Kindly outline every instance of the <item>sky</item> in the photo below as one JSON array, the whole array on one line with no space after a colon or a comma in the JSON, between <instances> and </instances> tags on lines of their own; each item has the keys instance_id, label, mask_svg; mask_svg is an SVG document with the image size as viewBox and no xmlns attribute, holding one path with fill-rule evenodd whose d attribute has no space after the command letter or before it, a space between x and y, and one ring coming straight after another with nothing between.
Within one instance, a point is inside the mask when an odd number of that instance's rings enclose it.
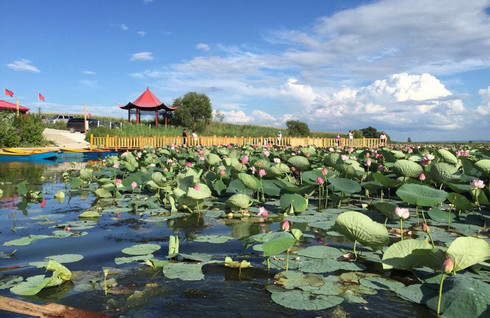
<instances>
[{"instance_id":1,"label":"sky","mask_svg":"<svg viewBox=\"0 0 490 318\"><path fill-rule=\"evenodd\" d=\"M307 123L311 130L346 133L350 129L359 129L371 126L388 133L394 141L451 141L490 140L490 0L388 0L382 1L298 0L94 0L76 1L54 0L0 0L0 88L14 91L14 98L2 95L1 99L30 107L32 112L83 113L84 104L92 115L127 117L127 112L117 107L133 101L148 88L167 106L190 91L205 94L210 98L213 109L222 113L226 122L284 127L287 120L299 120ZM45 102L38 100L38 92L44 96Z\"/></svg>"}]
</instances>

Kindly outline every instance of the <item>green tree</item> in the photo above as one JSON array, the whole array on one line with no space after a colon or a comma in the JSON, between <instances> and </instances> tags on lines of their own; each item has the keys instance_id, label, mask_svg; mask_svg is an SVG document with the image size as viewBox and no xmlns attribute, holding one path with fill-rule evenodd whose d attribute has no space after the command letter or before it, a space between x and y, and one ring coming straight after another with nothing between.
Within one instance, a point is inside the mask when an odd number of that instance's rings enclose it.
<instances>
[{"instance_id":1,"label":"green tree","mask_svg":"<svg viewBox=\"0 0 490 318\"><path fill-rule=\"evenodd\" d=\"M26 145L37 146L43 145L45 141L43 135L44 127L39 116L23 115L21 119L19 127L21 132L22 143Z\"/></svg>"},{"instance_id":2,"label":"green tree","mask_svg":"<svg viewBox=\"0 0 490 318\"><path fill-rule=\"evenodd\" d=\"M377 131L377 129L373 127L369 126L369 127L361 129L361 131L364 137L367 138L377 138L379 137L381 133Z\"/></svg>"},{"instance_id":3,"label":"green tree","mask_svg":"<svg viewBox=\"0 0 490 318\"><path fill-rule=\"evenodd\" d=\"M180 106L174 113L174 123L181 126L190 128L193 130L201 131L211 122L212 116L212 106L209 97L204 94L199 94L195 92L190 92L174 100L173 106Z\"/></svg>"},{"instance_id":4,"label":"green tree","mask_svg":"<svg viewBox=\"0 0 490 318\"><path fill-rule=\"evenodd\" d=\"M310 130L307 124L303 122L295 120L290 120L286 122L286 124L288 131L288 135L291 136L307 136L310 134Z\"/></svg>"}]
</instances>

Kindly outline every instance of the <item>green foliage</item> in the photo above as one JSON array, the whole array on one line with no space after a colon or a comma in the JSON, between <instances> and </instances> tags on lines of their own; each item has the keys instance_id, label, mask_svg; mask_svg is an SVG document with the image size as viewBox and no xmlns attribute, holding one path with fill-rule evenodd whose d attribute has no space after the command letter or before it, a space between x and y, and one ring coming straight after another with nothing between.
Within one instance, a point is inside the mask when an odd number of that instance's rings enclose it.
<instances>
[{"instance_id":1,"label":"green foliage","mask_svg":"<svg viewBox=\"0 0 490 318\"><path fill-rule=\"evenodd\" d=\"M364 128L360 130L365 138L377 138L380 136L380 132L378 132L376 128L370 126L366 128Z\"/></svg>"},{"instance_id":2,"label":"green foliage","mask_svg":"<svg viewBox=\"0 0 490 318\"><path fill-rule=\"evenodd\" d=\"M310 134L310 130L307 124L303 122L295 120L290 120L286 122L287 127L289 136L309 136Z\"/></svg>"},{"instance_id":3,"label":"green foliage","mask_svg":"<svg viewBox=\"0 0 490 318\"><path fill-rule=\"evenodd\" d=\"M20 143L20 137L17 131L13 125L15 114L14 112L0 112L0 147L17 147Z\"/></svg>"},{"instance_id":4,"label":"green foliage","mask_svg":"<svg viewBox=\"0 0 490 318\"><path fill-rule=\"evenodd\" d=\"M24 145L39 146L45 144L43 136L44 127L39 116L26 115L28 116L22 116L20 122L19 126L21 133L21 140Z\"/></svg>"},{"instance_id":5,"label":"green foliage","mask_svg":"<svg viewBox=\"0 0 490 318\"><path fill-rule=\"evenodd\" d=\"M189 92L182 97L175 99L173 105L179 107L174 113L173 121L177 124L182 126L201 131L211 122L212 116L212 106L209 97L204 94L199 94L195 92Z\"/></svg>"}]
</instances>

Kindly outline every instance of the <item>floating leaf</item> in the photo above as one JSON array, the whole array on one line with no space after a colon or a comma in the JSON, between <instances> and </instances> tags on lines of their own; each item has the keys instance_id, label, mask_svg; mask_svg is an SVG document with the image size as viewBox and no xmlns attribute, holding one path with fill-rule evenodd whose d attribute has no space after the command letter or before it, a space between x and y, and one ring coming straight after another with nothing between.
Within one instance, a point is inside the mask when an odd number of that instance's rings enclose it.
<instances>
[{"instance_id":1,"label":"floating leaf","mask_svg":"<svg viewBox=\"0 0 490 318\"><path fill-rule=\"evenodd\" d=\"M50 282L50 278L46 278L45 275L35 275L37 276L28 277L25 282L23 282L11 288L9 291L17 295L26 296L36 295L38 293Z\"/></svg>"},{"instance_id":2,"label":"floating leaf","mask_svg":"<svg viewBox=\"0 0 490 318\"><path fill-rule=\"evenodd\" d=\"M99 218L101 216L98 212L94 211L85 211L79 215L79 218Z\"/></svg>"},{"instance_id":3,"label":"floating leaf","mask_svg":"<svg viewBox=\"0 0 490 318\"><path fill-rule=\"evenodd\" d=\"M42 239L50 238L52 236L46 235L30 235L30 236L12 240L3 243L3 246L24 246L28 245L37 240Z\"/></svg>"},{"instance_id":4,"label":"floating leaf","mask_svg":"<svg viewBox=\"0 0 490 318\"><path fill-rule=\"evenodd\" d=\"M263 248L264 256L270 256L279 254L283 252L292 247L296 240L293 235L288 232L278 232L273 234L271 238L263 244Z\"/></svg>"},{"instance_id":5,"label":"floating leaf","mask_svg":"<svg viewBox=\"0 0 490 318\"><path fill-rule=\"evenodd\" d=\"M344 299L342 297L334 296L319 295L313 294L309 292L304 292L297 290L289 290L291 291L272 292L271 297L273 301L282 306L293 309L302 310L323 310L329 308L334 307L342 303Z\"/></svg>"},{"instance_id":6,"label":"floating leaf","mask_svg":"<svg viewBox=\"0 0 490 318\"><path fill-rule=\"evenodd\" d=\"M235 268L247 268L251 267L251 263L245 260L240 261L242 262L234 261L229 257L227 256L224 263L226 267Z\"/></svg>"},{"instance_id":7,"label":"floating leaf","mask_svg":"<svg viewBox=\"0 0 490 318\"><path fill-rule=\"evenodd\" d=\"M296 271L284 271L275 275L274 279L276 285L280 285L286 289L293 289L301 287L309 286L314 287L321 287L325 284L324 282L324 278L322 275L310 273L306 274Z\"/></svg>"},{"instance_id":8,"label":"floating leaf","mask_svg":"<svg viewBox=\"0 0 490 318\"><path fill-rule=\"evenodd\" d=\"M340 249L328 246L311 246L304 249L297 251L297 255L302 256L313 258L317 258L321 259L325 258L336 259L340 257L346 253L340 250Z\"/></svg>"},{"instance_id":9,"label":"floating leaf","mask_svg":"<svg viewBox=\"0 0 490 318\"><path fill-rule=\"evenodd\" d=\"M202 272L202 264L178 263L170 263L163 266L163 273L167 278L172 279L179 279L185 281L194 281L203 280L205 276Z\"/></svg>"},{"instance_id":10,"label":"floating leaf","mask_svg":"<svg viewBox=\"0 0 490 318\"><path fill-rule=\"evenodd\" d=\"M308 200L306 199L302 196L298 194L284 194L283 196L282 194L280 201L280 205L282 210L286 210L288 208L292 205L294 209L295 212L301 212L305 211L308 206Z\"/></svg>"},{"instance_id":11,"label":"floating leaf","mask_svg":"<svg viewBox=\"0 0 490 318\"><path fill-rule=\"evenodd\" d=\"M393 291L399 288L401 288L405 286L404 284L394 280L390 280L386 278L382 277L365 277L360 279L360 284L366 287L374 289L391 290Z\"/></svg>"},{"instance_id":12,"label":"floating leaf","mask_svg":"<svg viewBox=\"0 0 490 318\"><path fill-rule=\"evenodd\" d=\"M194 242L204 242L209 243L220 244L225 243L231 240L234 240L234 238L230 236L220 235L202 235L204 236L199 236L194 239Z\"/></svg>"},{"instance_id":13,"label":"floating leaf","mask_svg":"<svg viewBox=\"0 0 490 318\"><path fill-rule=\"evenodd\" d=\"M150 254L154 252L160 250L161 246L157 244L137 244L139 245L134 245L130 247L126 248L125 247L122 251L123 253L129 255L143 255Z\"/></svg>"},{"instance_id":14,"label":"floating leaf","mask_svg":"<svg viewBox=\"0 0 490 318\"><path fill-rule=\"evenodd\" d=\"M121 257L115 258L115 263L118 265L120 265L133 262L144 262L148 260L150 260L154 258L153 254L149 254L145 255L140 255L129 257Z\"/></svg>"}]
</instances>

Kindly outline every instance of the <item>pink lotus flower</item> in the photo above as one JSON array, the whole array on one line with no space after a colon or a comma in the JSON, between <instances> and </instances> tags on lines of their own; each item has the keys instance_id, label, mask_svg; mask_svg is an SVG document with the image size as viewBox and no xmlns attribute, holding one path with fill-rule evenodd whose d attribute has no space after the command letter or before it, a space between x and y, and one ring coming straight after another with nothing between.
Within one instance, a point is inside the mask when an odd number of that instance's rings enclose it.
<instances>
[{"instance_id":1,"label":"pink lotus flower","mask_svg":"<svg viewBox=\"0 0 490 318\"><path fill-rule=\"evenodd\" d=\"M266 174L266 173L265 169L260 169L258 173L260 177L264 177Z\"/></svg>"},{"instance_id":2,"label":"pink lotus flower","mask_svg":"<svg viewBox=\"0 0 490 318\"><path fill-rule=\"evenodd\" d=\"M269 151L265 150L264 149L263 154L264 156L269 157L270 154Z\"/></svg>"},{"instance_id":3,"label":"pink lotus flower","mask_svg":"<svg viewBox=\"0 0 490 318\"><path fill-rule=\"evenodd\" d=\"M396 207L394 213L395 217L399 218L403 220L405 220L409 218L410 214L409 210L405 208Z\"/></svg>"},{"instance_id":4,"label":"pink lotus flower","mask_svg":"<svg viewBox=\"0 0 490 318\"><path fill-rule=\"evenodd\" d=\"M289 231L290 227L290 222L287 220L285 220L282 225L282 230L285 231Z\"/></svg>"},{"instance_id":5,"label":"pink lotus flower","mask_svg":"<svg viewBox=\"0 0 490 318\"><path fill-rule=\"evenodd\" d=\"M166 167L164 167L163 170L164 172L168 172L168 168Z\"/></svg>"},{"instance_id":6,"label":"pink lotus flower","mask_svg":"<svg viewBox=\"0 0 490 318\"><path fill-rule=\"evenodd\" d=\"M281 162L280 158L275 158L273 159L274 163L279 164Z\"/></svg>"},{"instance_id":7,"label":"pink lotus flower","mask_svg":"<svg viewBox=\"0 0 490 318\"><path fill-rule=\"evenodd\" d=\"M255 166L251 166L249 169L253 175L254 174L256 173L256 167Z\"/></svg>"},{"instance_id":8,"label":"pink lotus flower","mask_svg":"<svg viewBox=\"0 0 490 318\"><path fill-rule=\"evenodd\" d=\"M377 171L383 171L384 169L383 165L379 165L377 169L379 170Z\"/></svg>"},{"instance_id":9,"label":"pink lotus flower","mask_svg":"<svg viewBox=\"0 0 490 318\"><path fill-rule=\"evenodd\" d=\"M335 151L333 147L329 147L328 151L329 149L329 152L334 152Z\"/></svg>"},{"instance_id":10,"label":"pink lotus flower","mask_svg":"<svg viewBox=\"0 0 490 318\"><path fill-rule=\"evenodd\" d=\"M469 184L472 186L476 189L482 189L486 186L485 185L484 181L476 179L474 180Z\"/></svg>"},{"instance_id":11,"label":"pink lotus flower","mask_svg":"<svg viewBox=\"0 0 490 318\"><path fill-rule=\"evenodd\" d=\"M419 180L422 181L426 180L426 177L424 173L421 173L419 176Z\"/></svg>"},{"instance_id":12,"label":"pink lotus flower","mask_svg":"<svg viewBox=\"0 0 490 318\"><path fill-rule=\"evenodd\" d=\"M137 182L135 181L134 180L131 184L131 186L133 189L137 187Z\"/></svg>"},{"instance_id":13,"label":"pink lotus flower","mask_svg":"<svg viewBox=\"0 0 490 318\"><path fill-rule=\"evenodd\" d=\"M258 165L256 166L260 168L262 164L262 162L258 161L260 162L255 163Z\"/></svg>"},{"instance_id":14,"label":"pink lotus flower","mask_svg":"<svg viewBox=\"0 0 490 318\"><path fill-rule=\"evenodd\" d=\"M296 170L297 169L293 166L289 169L291 169L291 171L295 172Z\"/></svg>"},{"instance_id":15,"label":"pink lotus flower","mask_svg":"<svg viewBox=\"0 0 490 318\"><path fill-rule=\"evenodd\" d=\"M445 274L449 274L453 271L454 267L454 265L452 260L449 256L442 264L442 270Z\"/></svg>"},{"instance_id":16,"label":"pink lotus flower","mask_svg":"<svg viewBox=\"0 0 490 318\"><path fill-rule=\"evenodd\" d=\"M369 152L364 155L368 158L370 157L370 153Z\"/></svg>"},{"instance_id":17,"label":"pink lotus flower","mask_svg":"<svg viewBox=\"0 0 490 318\"><path fill-rule=\"evenodd\" d=\"M119 168L119 164L120 163L116 162L113 164L113 168L118 169Z\"/></svg>"},{"instance_id":18,"label":"pink lotus flower","mask_svg":"<svg viewBox=\"0 0 490 318\"><path fill-rule=\"evenodd\" d=\"M323 177L319 177L321 176L317 177L316 182L317 184L322 185L324 184L324 180Z\"/></svg>"},{"instance_id":19,"label":"pink lotus flower","mask_svg":"<svg viewBox=\"0 0 490 318\"><path fill-rule=\"evenodd\" d=\"M122 213L120 212L116 212L116 216L117 218L121 218L122 217Z\"/></svg>"},{"instance_id":20,"label":"pink lotus flower","mask_svg":"<svg viewBox=\"0 0 490 318\"><path fill-rule=\"evenodd\" d=\"M249 157L248 156L244 156L241 161L243 166L244 165L247 163L248 163L249 159Z\"/></svg>"},{"instance_id":21,"label":"pink lotus flower","mask_svg":"<svg viewBox=\"0 0 490 318\"><path fill-rule=\"evenodd\" d=\"M259 207L259 213L258 211L257 216L261 216L266 217L269 215L269 211L268 211L263 207Z\"/></svg>"},{"instance_id":22,"label":"pink lotus flower","mask_svg":"<svg viewBox=\"0 0 490 318\"><path fill-rule=\"evenodd\" d=\"M219 173L221 174L219 175L224 175L226 173L224 169L220 169Z\"/></svg>"},{"instance_id":23,"label":"pink lotus flower","mask_svg":"<svg viewBox=\"0 0 490 318\"><path fill-rule=\"evenodd\" d=\"M341 155L341 159L342 161L346 161L348 158L348 156L346 155Z\"/></svg>"},{"instance_id":24,"label":"pink lotus flower","mask_svg":"<svg viewBox=\"0 0 490 318\"><path fill-rule=\"evenodd\" d=\"M199 159L200 161L204 161L206 159L202 156L200 156Z\"/></svg>"},{"instance_id":25,"label":"pink lotus flower","mask_svg":"<svg viewBox=\"0 0 490 318\"><path fill-rule=\"evenodd\" d=\"M328 170L324 167L322 169L322 175L324 175L324 176L328 174Z\"/></svg>"},{"instance_id":26,"label":"pink lotus flower","mask_svg":"<svg viewBox=\"0 0 490 318\"><path fill-rule=\"evenodd\" d=\"M310 157L310 153L308 151L305 155L307 158Z\"/></svg>"},{"instance_id":27,"label":"pink lotus flower","mask_svg":"<svg viewBox=\"0 0 490 318\"><path fill-rule=\"evenodd\" d=\"M412 148L408 148L407 151L409 154L413 153L413 149Z\"/></svg>"},{"instance_id":28,"label":"pink lotus flower","mask_svg":"<svg viewBox=\"0 0 490 318\"><path fill-rule=\"evenodd\" d=\"M200 189L199 185L196 184L196 186L195 184L193 188L197 191L201 190Z\"/></svg>"},{"instance_id":29,"label":"pink lotus flower","mask_svg":"<svg viewBox=\"0 0 490 318\"><path fill-rule=\"evenodd\" d=\"M191 168L193 166L192 162L187 162L186 165L186 167Z\"/></svg>"},{"instance_id":30,"label":"pink lotus flower","mask_svg":"<svg viewBox=\"0 0 490 318\"><path fill-rule=\"evenodd\" d=\"M66 231L71 231L71 227L68 226L66 227L65 228Z\"/></svg>"},{"instance_id":31,"label":"pink lotus flower","mask_svg":"<svg viewBox=\"0 0 490 318\"><path fill-rule=\"evenodd\" d=\"M368 168L371 164L372 163L370 159L368 158L365 162L366 166L368 166Z\"/></svg>"},{"instance_id":32,"label":"pink lotus flower","mask_svg":"<svg viewBox=\"0 0 490 318\"><path fill-rule=\"evenodd\" d=\"M118 189L121 185L122 183L122 180L120 179L116 179L115 184Z\"/></svg>"}]
</instances>

